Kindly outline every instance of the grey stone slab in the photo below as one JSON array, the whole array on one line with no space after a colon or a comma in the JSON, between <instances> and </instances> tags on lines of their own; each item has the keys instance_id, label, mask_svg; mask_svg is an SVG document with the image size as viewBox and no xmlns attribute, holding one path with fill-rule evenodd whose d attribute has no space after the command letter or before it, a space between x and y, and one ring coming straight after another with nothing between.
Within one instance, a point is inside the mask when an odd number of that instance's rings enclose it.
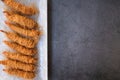
<instances>
[{"instance_id":1,"label":"grey stone slab","mask_svg":"<svg viewBox=\"0 0 120 80\"><path fill-rule=\"evenodd\" d=\"M120 0L49 0L49 14L48 12L49 18L49 54L49 80L120 80Z\"/></svg>"}]
</instances>

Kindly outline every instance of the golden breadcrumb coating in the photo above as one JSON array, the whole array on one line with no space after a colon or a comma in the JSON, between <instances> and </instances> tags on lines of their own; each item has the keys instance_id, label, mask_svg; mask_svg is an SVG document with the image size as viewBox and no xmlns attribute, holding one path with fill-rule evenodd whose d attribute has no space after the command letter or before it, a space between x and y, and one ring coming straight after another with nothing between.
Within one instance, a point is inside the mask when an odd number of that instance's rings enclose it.
<instances>
[{"instance_id":1,"label":"golden breadcrumb coating","mask_svg":"<svg viewBox=\"0 0 120 80\"><path fill-rule=\"evenodd\" d=\"M36 42L32 39L21 37L21 36L17 34L12 32L8 32L1 30L0 31L4 33L5 33L8 38L14 42L18 43L19 44L28 48L34 48L36 46Z\"/></svg>"},{"instance_id":2,"label":"golden breadcrumb coating","mask_svg":"<svg viewBox=\"0 0 120 80\"><path fill-rule=\"evenodd\" d=\"M16 25L12 24L9 22L5 21L5 24L11 29L21 35L29 37L38 37L43 33L38 30L30 29L32 30L27 29L24 29Z\"/></svg>"},{"instance_id":3,"label":"golden breadcrumb coating","mask_svg":"<svg viewBox=\"0 0 120 80\"><path fill-rule=\"evenodd\" d=\"M36 74L35 76L35 72L32 72L22 71L18 69L3 69L3 71L4 71L11 75L15 75L15 76L27 79L31 79L35 78Z\"/></svg>"},{"instance_id":4,"label":"golden breadcrumb coating","mask_svg":"<svg viewBox=\"0 0 120 80\"><path fill-rule=\"evenodd\" d=\"M27 48L18 44L14 42L6 41L4 41L4 43L14 50L22 54L27 55L33 56L33 55L37 54L37 49L35 48Z\"/></svg>"},{"instance_id":5,"label":"golden breadcrumb coating","mask_svg":"<svg viewBox=\"0 0 120 80\"><path fill-rule=\"evenodd\" d=\"M16 0L2 0L6 5L18 12L22 14L29 15L33 15L37 13L38 12L36 8L35 7L27 6L24 5L20 3L15 1Z\"/></svg>"},{"instance_id":6,"label":"golden breadcrumb coating","mask_svg":"<svg viewBox=\"0 0 120 80\"><path fill-rule=\"evenodd\" d=\"M29 28L30 29L38 27L38 26L37 22L32 19L18 14L13 12L8 11L4 11L4 13L7 19L10 21L18 24L25 28Z\"/></svg>"},{"instance_id":7,"label":"golden breadcrumb coating","mask_svg":"<svg viewBox=\"0 0 120 80\"><path fill-rule=\"evenodd\" d=\"M28 71L33 72L36 70L36 66L32 64L28 64L17 61L13 60L8 59L10 60L1 60L0 63L1 64L6 66L7 67L11 68L20 69L24 71Z\"/></svg>"},{"instance_id":8,"label":"golden breadcrumb coating","mask_svg":"<svg viewBox=\"0 0 120 80\"><path fill-rule=\"evenodd\" d=\"M5 57L9 58L10 59L15 60L26 63L35 64L37 63L37 58L32 57L30 56L26 56L16 52L17 53L13 52L5 51L3 53Z\"/></svg>"}]
</instances>

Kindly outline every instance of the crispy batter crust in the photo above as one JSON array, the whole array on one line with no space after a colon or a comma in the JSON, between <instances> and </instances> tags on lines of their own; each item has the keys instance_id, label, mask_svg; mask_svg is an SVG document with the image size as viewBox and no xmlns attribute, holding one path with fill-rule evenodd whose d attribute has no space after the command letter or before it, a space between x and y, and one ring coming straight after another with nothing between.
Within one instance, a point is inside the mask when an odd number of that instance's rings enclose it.
<instances>
[{"instance_id":1,"label":"crispy batter crust","mask_svg":"<svg viewBox=\"0 0 120 80\"><path fill-rule=\"evenodd\" d=\"M4 13L7 19L10 21L18 24L25 28L29 28L30 29L38 27L37 21L36 23L33 19L20 15L13 12L8 11L4 11Z\"/></svg>"},{"instance_id":2,"label":"crispy batter crust","mask_svg":"<svg viewBox=\"0 0 120 80\"><path fill-rule=\"evenodd\" d=\"M14 42L18 43L19 44L28 48L34 48L36 46L36 42L34 40L22 37L21 36L17 34L12 32L8 32L1 30L0 31L5 33L8 38Z\"/></svg>"},{"instance_id":3,"label":"crispy batter crust","mask_svg":"<svg viewBox=\"0 0 120 80\"><path fill-rule=\"evenodd\" d=\"M37 58L32 57L30 56L26 56L19 53L16 53L5 51L3 53L5 56L6 57L10 59L15 60L26 63L35 64L37 63Z\"/></svg>"},{"instance_id":4,"label":"crispy batter crust","mask_svg":"<svg viewBox=\"0 0 120 80\"><path fill-rule=\"evenodd\" d=\"M37 50L35 49L31 49L30 47L30 49L20 45L14 42L4 41L4 43L14 50L15 50L20 53L26 55L30 55L31 56L36 54L37 52Z\"/></svg>"},{"instance_id":5,"label":"crispy batter crust","mask_svg":"<svg viewBox=\"0 0 120 80\"><path fill-rule=\"evenodd\" d=\"M35 77L35 73L33 72L29 72L23 71L16 69L4 69L2 70L8 73L8 74L17 76L22 78L29 79L33 79Z\"/></svg>"},{"instance_id":6,"label":"crispy batter crust","mask_svg":"<svg viewBox=\"0 0 120 80\"><path fill-rule=\"evenodd\" d=\"M6 21L5 20L5 24L9 27L14 31L21 35L29 37L34 37L32 38L37 37L39 37L41 34L42 33L38 30L33 30L35 29L30 30L28 29L24 29L16 25L10 23Z\"/></svg>"},{"instance_id":7,"label":"crispy batter crust","mask_svg":"<svg viewBox=\"0 0 120 80\"><path fill-rule=\"evenodd\" d=\"M13 0L2 0L6 5L18 12L22 14L29 15L33 15L37 13L38 12L36 8L28 6L26 6L20 3L16 2Z\"/></svg>"},{"instance_id":8,"label":"crispy batter crust","mask_svg":"<svg viewBox=\"0 0 120 80\"><path fill-rule=\"evenodd\" d=\"M1 64L11 68L20 69L24 71L28 71L33 72L35 71L36 67L35 65L23 63L18 61L10 60L1 60L0 63Z\"/></svg>"}]
</instances>

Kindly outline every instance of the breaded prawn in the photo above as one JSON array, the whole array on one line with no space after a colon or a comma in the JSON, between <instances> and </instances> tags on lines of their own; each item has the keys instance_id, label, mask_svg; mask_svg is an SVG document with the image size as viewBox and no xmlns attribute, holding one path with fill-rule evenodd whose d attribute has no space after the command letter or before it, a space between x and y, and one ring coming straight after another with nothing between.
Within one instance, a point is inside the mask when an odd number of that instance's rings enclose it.
<instances>
[{"instance_id":1,"label":"breaded prawn","mask_svg":"<svg viewBox=\"0 0 120 80\"><path fill-rule=\"evenodd\" d=\"M16 75L14 76L20 77L26 79L32 79L36 76L34 72L28 72L17 69L3 69L3 71L4 71L11 75Z\"/></svg>"},{"instance_id":2,"label":"breaded prawn","mask_svg":"<svg viewBox=\"0 0 120 80\"><path fill-rule=\"evenodd\" d=\"M30 56L26 56L19 53L10 52L6 51L3 52L3 53L5 56L6 57L10 59L15 60L26 63L35 64L37 63L37 58L32 57Z\"/></svg>"},{"instance_id":3,"label":"breaded prawn","mask_svg":"<svg viewBox=\"0 0 120 80\"><path fill-rule=\"evenodd\" d=\"M6 41L4 41L4 43L14 50L22 54L27 55L33 56L34 55L37 53L37 49L35 48L27 48L18 44L14 42Z\"/></svg>"},{"instance_id":4,"label":"breaded prawn","mask_svg":"<svg viewBox=\"0 0 120 80\"><path fill-rule=\"evenodd\" d=\"M29 28L30 29L38 27L38 26L37 22L30 18L20 15L10 11L4 11L4 13L7 19L12 22L20 25L25 28Z\"/></svg>"},{"instance_id":5,"label":"breaded prawn","mask_svg":"<svg viewBox=\"0 0 120 80\"><path fill-rule=\"evenodd\" d=\"M15 1L16 0L2 0L6 5L18 12L22 14L29 15L33 15L37 13L38 12L36 8L28 6L26 6L20 3Z\"/></svg>"},{"instance_id":6,"label":"breaded prawn","mask_svg":"<svg viewBox=\"0 0 120 80\"><path fill-rule=\"evenodd\" d=\"M29 37L39 37L42 33L38 30L30 29L32 30L26 29L24 29L16 25L12 24L9 22L5 21L5 24L9 27L14 31L21 35Z\"/></svg>"},{"instance_id":7,"label":"breaded prawn","mask_svg":"<svg viewBox=\"0 0 120 80\"><path fill-rule=\"evenodd\" d=\"M12 60L8 59L10 60L1 60L0 63L1 64L6 66L7 67L11 68L20 69L24 71L28 71L33 72L35 71L36 67L35 65L23 63L18 61Z\"/></svg>"},{"instance_id":8,"label":"breaded prawn","mask_svg":"<svg viewBox=\"0 0 120 80\"><path fill-rule=\"evenodd\" d=\"M12 32L8 32L1 30L0 31L4 33L5 33L8 38L14 42L18 43L19 44L28 48L34 48L36 46L36 42L32 39L25 38L20 36L20 35L17 34Z\"/></svg>"}]
</instances>

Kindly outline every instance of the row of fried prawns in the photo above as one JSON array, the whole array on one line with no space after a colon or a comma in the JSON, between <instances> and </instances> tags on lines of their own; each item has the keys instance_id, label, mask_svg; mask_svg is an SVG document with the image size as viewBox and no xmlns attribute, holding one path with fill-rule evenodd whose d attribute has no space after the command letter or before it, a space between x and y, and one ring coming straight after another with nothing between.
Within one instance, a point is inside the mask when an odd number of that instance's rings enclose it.
<instances>
[{"instance_id":1,"label":"row of fried prawns","mask_svg":"<svg viewBox=\"0 0 120 80\"><path fill-rule=\"evenodd\" d=\"M29 6L26 6L20 3L13 0L0 0L3 1L9 8L10 6L11 11L5 11L3 12L5 15L7 19L7 21L5 21L5 23L13 32L6 31L2 30L0 30L0 32L3 32L7 37L11 41L4 41L4 43L15 51L16 52L5 51L3 52L4 56L8 59L4 60L2 60L1 59L0 64L5 65L5 68L7 68L2 70L8 73L8 74L13 75L24 78L25 79L32 79L34 78L36 73L35 72L37 67L36 64L38 59L34 56L37 54L37 50L36 46L38 41L41 34L41 31L38 30L38 26L37 22L32 19L26 16L34 15L38 12L37 9ZM12 11L13 10L15 11Z\"/></svg>"}]
</instances>

